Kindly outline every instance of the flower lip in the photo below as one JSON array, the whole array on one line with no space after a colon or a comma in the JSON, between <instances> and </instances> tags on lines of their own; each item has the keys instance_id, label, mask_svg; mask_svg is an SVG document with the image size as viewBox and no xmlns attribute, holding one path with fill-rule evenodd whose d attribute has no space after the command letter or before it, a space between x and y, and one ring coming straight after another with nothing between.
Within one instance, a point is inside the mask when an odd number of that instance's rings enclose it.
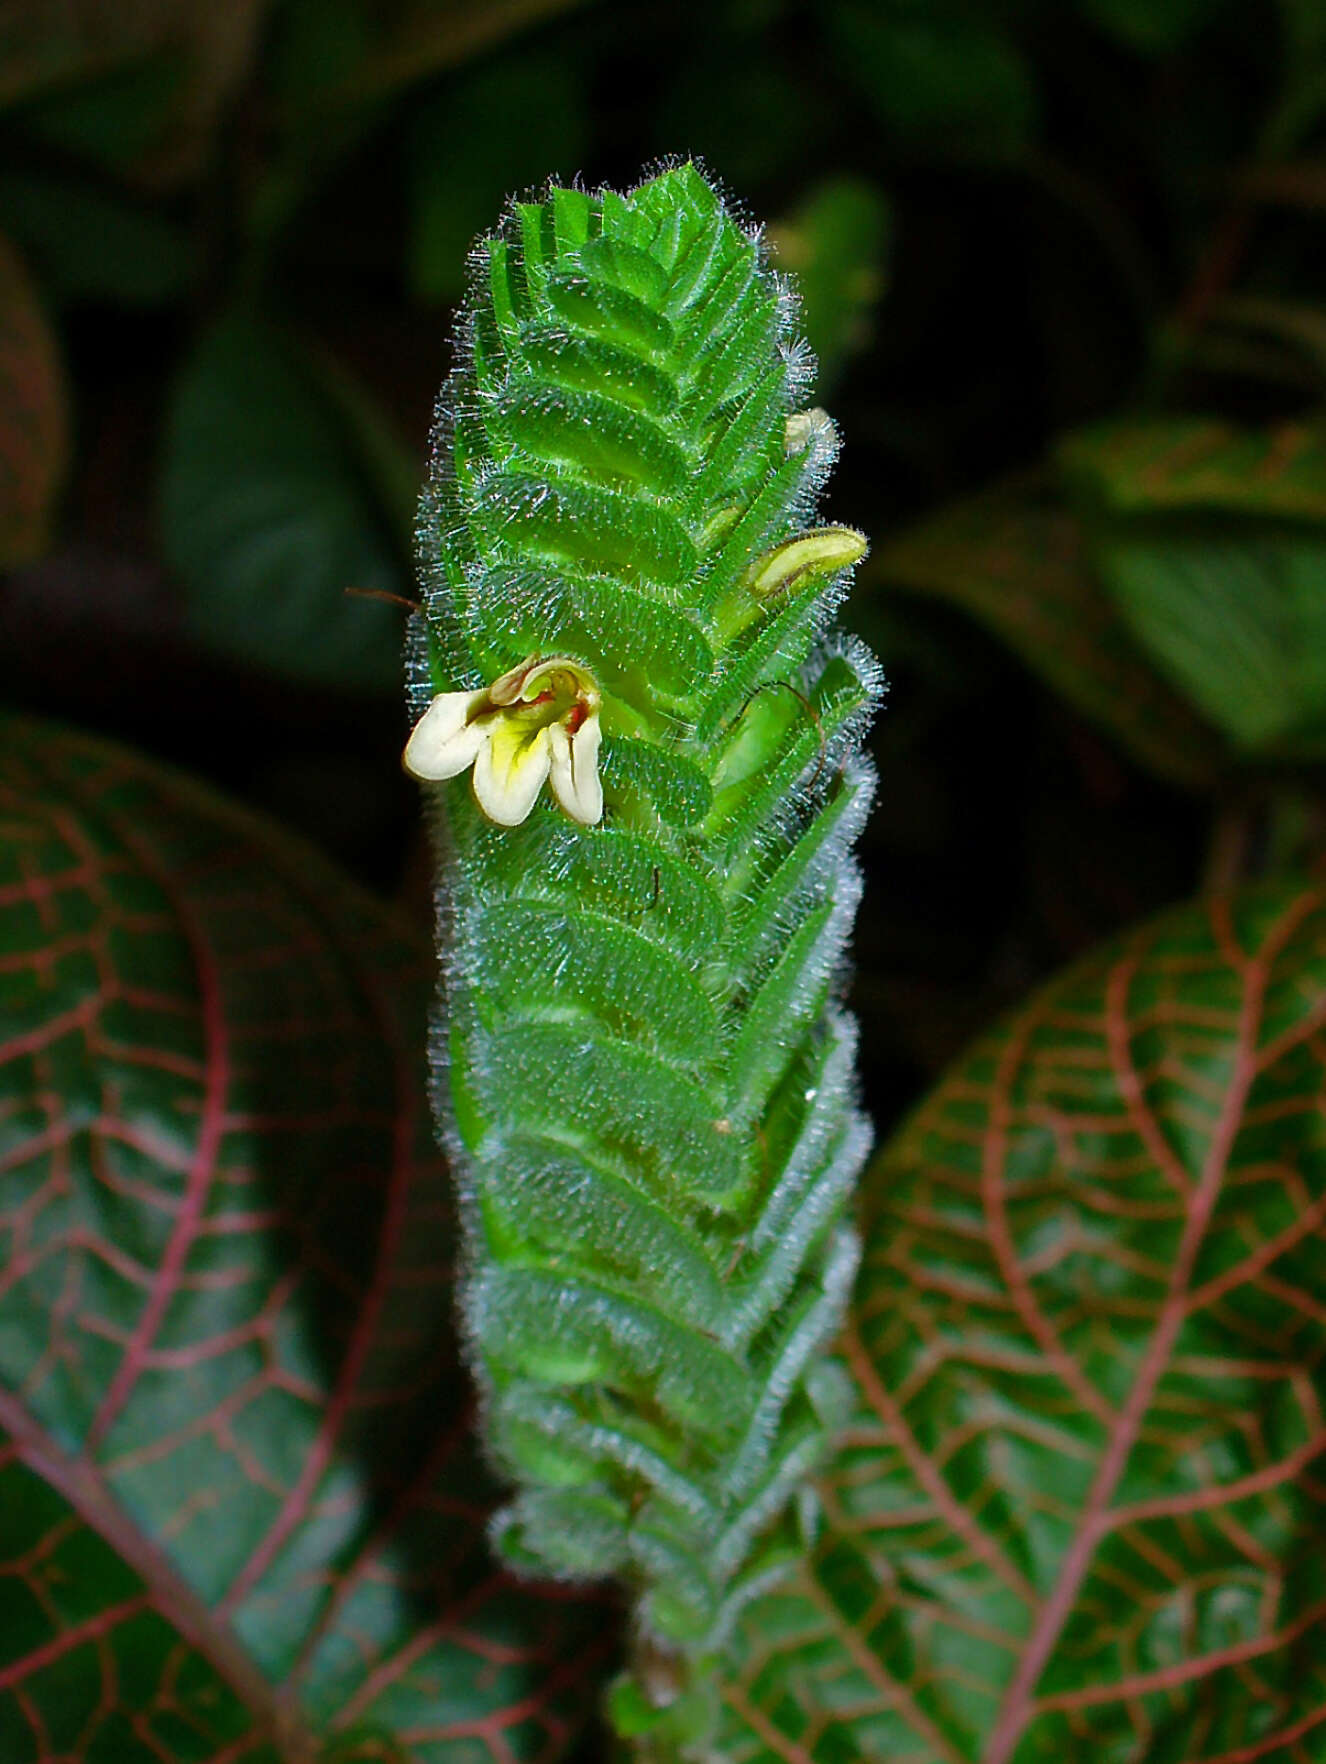
<instances>
[{"instance_id":1,"label":"flower lip","mask_svg":"<svg viewBox=\"0 0 1326 1764\"><path fill-rule=\"evenodd\" d=\"M527 818L545 781L567 815L586 826L602 818L603 801L598 769L601 693L591 673L572 657L531 657L481 690L438 694L413 730L402 757L405 768L420 780L435 781L457 776L473 766L474 791L482 811L497 825L516 826Z\"/></svg>"}]
</instances>

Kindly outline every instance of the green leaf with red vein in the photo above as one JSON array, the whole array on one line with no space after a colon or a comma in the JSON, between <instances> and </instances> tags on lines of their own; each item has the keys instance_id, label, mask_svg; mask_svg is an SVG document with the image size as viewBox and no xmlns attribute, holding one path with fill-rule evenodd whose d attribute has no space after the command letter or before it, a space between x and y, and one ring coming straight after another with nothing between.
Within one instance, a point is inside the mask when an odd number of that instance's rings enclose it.
<instances>
[{"instance_id":1,"label":"green leaf with red vein","mask_svg":"<svg viewBox=\"0 0 1326 1764\"><path fill-rule=\"evenodd\" d=\"M0 568L30 561L45 545L52 507L65 470L67 446L66 390L58 346L26 267L8 242L0 236Z\"/></svg>"},{"instance_id":2,"label":"green leaf with red vein","mask_svg":"<svg viewBox=\"0 0 1326 1764\"><path fill-rule=\"evenodd\" d=\"M952 601L991 629L1042 679L1084 715L1108 730L1139 759L1159 774L1185 784L1209 784L1218 770L1223 743L1166 683L1094 577L1082 524L1057 495L1043 486L1020 484L996 489L944 510L875 550L862 579Z\"/></svg>"},{"instance_id":3,"label":"green leaf with red vein","mask_svg":"<svg viewBox=\"0 0 1326 1764\"><path fill-rule=\"evenodd\" d=\"M7 1764L304 1764L308 1761L503 1764L560 1757L588 1707L604 1643L593 1605L492 1572L483 1532L491 1491L475 1455L451 1325L451 1229L445 1177L433 1148L421 1072L430 965L427 949L314 856L181 780L124 752L50 726L0 719L0 1659L0 1754Z\"/></svg>"},{"instance_id":4,"label":"green leaf with red vein","mask_svg":"<svg viewBox=\"0 0 1326 1764\"><path fill-rule=\"evenodd\" d=\"M732 1764L889 1759L892 1764L1305 1764L1326 1754L1326 887L1286 881L1172 912L1076 967L970 1052L881 1154L870 1179L868 1246L852 1323L839 1348L855 1390L855 1415L822 1490L827 1520L799 1581L754 1606L739 1639L727 1686L725 1752Z\"/></svg>"},{"instance_id":5,"label":"green leaf with red vein","mask_svg":"<svg viewBox=\"0 0 1326 1764\"><path fill-rule=\"evenodd\" d=\"M1185 510L1234 511L1326 523L1326 437L1319 426L1291 422L1269 430L1240 430L1224 422L1201 418L1172 418L1112 422L1079 432L1060 445L1059 456L1068 475L1086 487L1114 513L1131 514Z\"/></svg>"}]
</instances>

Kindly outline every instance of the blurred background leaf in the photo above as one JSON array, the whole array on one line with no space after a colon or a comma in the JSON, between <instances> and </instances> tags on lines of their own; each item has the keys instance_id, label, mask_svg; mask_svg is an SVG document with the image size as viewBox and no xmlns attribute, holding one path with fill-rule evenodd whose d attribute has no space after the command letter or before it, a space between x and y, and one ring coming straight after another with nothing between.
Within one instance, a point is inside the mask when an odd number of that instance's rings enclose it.
<instances>
[{"instance_id":1,"label":"blurred background leaf","mask_svg":"<svg viewBox=\"0 0 1326 1764\"><path fill-rule=\"evenodd\" d=\"M714 9L696 26L703 31L704 53L684 59L661 97L656 132L659 142L670 141L703 158L718 177L744 193L772 176L794 176L799 168L822 153L830 127L827 97L812 83L801 81L772 54L764 37L751 28L751 16L731 7Z\"/></svg>"},{"instance_id":2,"label":"blurred background leaf","mask_svg":"<svg viewBox=\"0 0 1326 1764\"><path fill-rule=\"evenodd\" d=\"M843 78L859 92L882 124L904 148L959 158L1011 159L1025 149L1035 136L1039 106L1034 72L998 6L966 4L962 1L880 0L875 4L838 0L832 11L832 35Z\"/></svg>"},{"instance_id":3,"label":"blurred background leaf","mask_svg":"<svg viewBox=\"0 0 1326 1764\"><path fill-rule=\"evenodd\" d=\"M0 214L38 271L44 288L53 301L103 300L131 306L160 306L185 295L196 264L188 235L168 217L117 191L91 185L70 175L28 170L0 172Z\"/></svg>"},{"instance_id":4,"label":"blurred background leaf","mask_svg":"<svg viewBox=\"0 0 1326 1764\"><path fill-rule=\"evenodd\" d=\"M68 421L64 375L57 341L51 330L37 290L15 249L0 235L0 568L25 562L45 546L55 501L67 463Z\"/></svg>"},{"instance_id":5,"label":"blurred background leaf","mask_svg":"<svg viewBox=\"0 0 1326 1764\"><path fill-rule=\"evenodd\" d=\"M581 0L384 0L289 0L283 15L284 42L276 63L285 102L297 111L326 109L375 101L453 65L465 61L549 15L575 7Z\"/></svg>"},{"instance_id":6,"label":"blurred background leaf","mask_svg":"<svg viewBox=\"0 0 1326 1764\"><path fill-rule=\"evenodd\" d=\"M95 0L8 0L0 14L0 99L23 130L46 144L160 186L198 172L228 98L249 69L267 0L235 0L224 6L201 6L193 0L129 0L108 7Z\"/></svg>"},{"instance_id":7,"label":"blurred background leaf","mask_svg":"<svg viewBox=\"0 0 1326 1764\"><path fill-rule=\"evenodd\" d=\"M297 678L354 690L390 691L399 678L401 615L394 607L346 590L402 595L411 593L410 543L413 497L412 463L378 416L369 419L363 395L334 394L288 337L269 324L237 312L205 335L179 378L166 430L161 491L162 549L183 584L191 630L219 650Z\"/></svg>"},{"instance_id":8,"label":"blurred background leaf","mask_svg":"<svg viewBox=\"0 0 1326 1764\"><path fill-rule=\"evenodd\" d=\"M1191 422L1112 425L1074 437L1059 450L1066 475L1088 512L1094 562L1118 609L1159 668L1238 748L1253 754L1326 757L1326 451L1316 425L1288 424L1269 431L1237 431L1226 424Z\"/></svg>"},{"instance_id":9,"label":"blurred background leaf","mask_svg":"<svg viewBox=\"0 0 1326 1764\"><path fill-rule=\"evenodd\" d=\"M1068 478L1083 496L1096 499L1108 514L1132 515L1186 510L1217 514L1234 513L1326 523L1326 438L1314 424L1286 424L1267 431L1239 431L1229 424L1199 419L1159 420L1111 422L1064 441L1058 453Z\"/></svg>"},{"instance_id":10,"label":"blurred background leaf","mask_svg":"<svg viewBox=\"0 0 1326 1764\"><path fill-rule=\"evenodd\" d=\"M1147 56L1171 55L1222 11L1229 9L1232 0L1077 0L1084 15L1125 46Z\"/></svg>"},{"instance_id":11,"label":"blurred background leaf","mask_svg":"<svg viewBox=\"0 0 1326 1764\"><path fill-rule=\"evenodd\" d=\"M458 300L464 288L470 248L477 236L494 228L510 196L539 186L556 171L569 180L581 161L586 140L586 100L580 68L568 56L530 57L512 66L493 65L459 83L457 90L425 100L414 112L409 143L411 213L409 251L410 287L418 299L427 303Z\"/></svg>"},{"instance_id":12,"label":"blurred background leaf","mask_svg":"<svg viewBox=\"0 0 1326 1764\"><path fill-rule=\"evenodd\" d=\"M1095 579L1081 523L1044 482L988 492L888 541L866 565L867 582L950 599L987 625L1071 704L1115 735L1141 761L1165 777L1189 784L1209 783L1218 772L1219 738L1167 687Z\"/></svg>"},{"instance_id":13,"label":"blurred background leaf","mask_svg":"<svg viewBox=\"0 0 1326 1764\"><path fill-rule=\"evenodd\" d=\"M1235 531L1105 538L1098 548L1099 567L1117 605L1165 673L1239 747L1249 752L1326 758L1326 535L1252 535Z\"/></svg>"},{"instance_id":14,"label":"blurred background leaf","mask_svg":"<svg viewBox=\"0 0 1326 1764\"><path fill-rule=\"evenodd\" d=\"M875 311L884 295L889 235L889 208L884 196L866 181L845 177L828 180L816 187L798 210L766 231L778 267L791 274L801 298L805 334L817 359L816 397L825 397L834 391L849 358L866 350L872 341Z\"/></svg>"}]
</instances>

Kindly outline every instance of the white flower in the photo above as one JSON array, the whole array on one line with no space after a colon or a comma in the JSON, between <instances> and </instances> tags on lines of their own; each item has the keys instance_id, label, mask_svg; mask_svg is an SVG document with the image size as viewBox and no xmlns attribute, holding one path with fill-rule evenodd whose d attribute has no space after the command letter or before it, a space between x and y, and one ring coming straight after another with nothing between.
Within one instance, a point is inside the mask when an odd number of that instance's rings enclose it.
<instances>
[{"instance_id":1,"label":"white flower","mask_svg":"<svg viewBox=\"0 0 1326 1764\"><path fill-rule=\"evenodd\" d=\"M530 658L480 691L438 694L416 726L403 753L404 767L418 779L439 780L460 775L472 765L475 796L485 814L498 825L515 826L526 820L545 781L565 812L583 825L597 824L603 814L603 798L597 763L602 734L599 717L600 695L596 682L580 664L566 657Z\"/></svg>"}]
</instances>

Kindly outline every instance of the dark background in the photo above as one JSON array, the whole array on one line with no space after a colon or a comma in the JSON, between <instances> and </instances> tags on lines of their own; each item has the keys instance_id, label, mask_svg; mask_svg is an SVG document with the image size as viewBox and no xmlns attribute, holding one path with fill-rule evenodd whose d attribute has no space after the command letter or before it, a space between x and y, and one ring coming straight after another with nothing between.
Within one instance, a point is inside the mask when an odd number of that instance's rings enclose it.
<instances>
[{"instance_id":1,"label":"dark background","mask_svg":"<svg viewBox=\"0 0 1326 1764\"><path fill-rule=\"evenodd\" d=\"M1312 157L1326 100L1326 4L1313 0L725 0L703 4L365 0L11 0L0 8L0 381L12 395L0 442L0 486L20 510L6 528L0 600L0 697L135 744L209 780L307 836L422 921L428 914L427 866L413 788L400 774L399 609L343 590L411 595L410 518L470 239L549 174L626 186L664 155L699 155L802 283L820 388L846 439L825 512L884 541L953 499L1038 464L1061 432L1109 415L1180 410L1264 423L1313 411L1326 369L1326 311L1312 315L1322 284L1326 170ZM1158 780L1055 696L992 635L940 600L902 595L865 567L849 615L883 658L892 690L874 739L882 779L856 954L869 1107L884 1127L980 1025L1075 952L1159 905L1188 896L1228 855L1237 780L1203 793ZM1238 865L1256 869L1260 821L1233 825ZM1239 301L1280 309L1280 322L1236 323Z\"/></svg>"}]
</instances>

